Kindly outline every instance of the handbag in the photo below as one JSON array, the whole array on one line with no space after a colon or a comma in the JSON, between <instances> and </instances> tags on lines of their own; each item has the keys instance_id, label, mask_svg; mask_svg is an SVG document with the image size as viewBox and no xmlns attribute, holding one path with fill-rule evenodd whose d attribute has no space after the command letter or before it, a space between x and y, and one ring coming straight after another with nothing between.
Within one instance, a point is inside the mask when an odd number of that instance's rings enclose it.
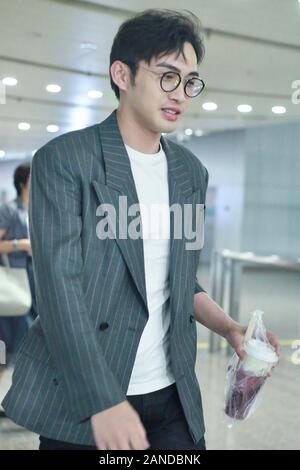
<instances>
[{"instance_id":1,"label":"handbag","mask_svg":"<svg viewBox=\"0 0 300 470\"><path fill-rule=\"evenodd\" d=\"M0 266L0 317L22 316L27 314L32 304L32 297L26 268L14 268L10 267L9 259L7 255L2 255L4 266Z\"/></svg>"}]
</instances>

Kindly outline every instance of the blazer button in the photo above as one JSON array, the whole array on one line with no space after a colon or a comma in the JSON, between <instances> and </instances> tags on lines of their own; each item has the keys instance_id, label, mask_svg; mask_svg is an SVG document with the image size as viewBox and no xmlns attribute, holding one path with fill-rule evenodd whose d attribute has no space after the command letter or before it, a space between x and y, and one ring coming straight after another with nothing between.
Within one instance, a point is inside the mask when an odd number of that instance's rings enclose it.
<instances>
[{"instance_id":1,"label":"blazer button","mask_svg":"<svg viewBox=\"0 0 300 470\"><path fill-rule=\"evenodd\" d=\"M102 331L106 330L109 326L108 323L104 322L106 323L101 323L99 327L100 330Z\"/></svg>"},{"instance_id":2,"label":"blazer button","mask_svg":"<svg viewBox=\"0 0 300 470\"><path fill-rule=\"evenodd\" d=\"M190 323L192 323L196 320L195 319L193 315L190 315Z\"/></svg>"},{"instance_id":3,"label":"blazer button","mask_svg":"<svg viewBox=\"0 0 300 470\"><path fill-rule=\"evenodd\" d=\"M58 381L57 378L55 378L53 379L53 383L56 387L58 385Z\"/></svg>"}]
</instances>

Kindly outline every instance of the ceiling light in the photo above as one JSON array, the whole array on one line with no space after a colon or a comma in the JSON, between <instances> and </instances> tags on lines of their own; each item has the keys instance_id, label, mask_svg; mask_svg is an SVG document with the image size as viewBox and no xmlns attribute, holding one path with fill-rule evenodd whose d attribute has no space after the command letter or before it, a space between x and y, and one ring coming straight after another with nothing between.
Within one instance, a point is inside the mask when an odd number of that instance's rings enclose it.
<instances>
[{"instance_id":1,"label":"ceiling light","mask_svg":"<svg viewBox=\"0 0 300 470\"><path fill-rule=\"evenodd\" d=\"M88 97L94 99L98 99L102 97L103 95L103 93L101 91L97 90L92 90L88 92Z\"/></svg>"},{"instance_id":2,"label":"ceiling light","mask_svg":"<svg viewBox=\"0 0 300 470\"><path fill-rule=\"evenodd\" d=\"M59 126L55 125L48 125L47 127L47 131L51 133L54 133L59 131Z\"/></svg>"},{"instance_id":3,"label":"ceiling light","mask_svg":"<svg viewBox=\"0 0 300 470\"><path fill-rule=\"evenodd\" d=\"M196 129L195 131L195 135L198 137L202 136L203 135L203 131L200 129Z\"/></svg>"},{"instance_id":4,"label":"ceiling light","mask_svg":"<svg viewBox=\"0 0 300 470\"><path fill-rule=\"evenodd\" d=\"M272 112L276 114L282 114L286 113L286 108L283 106L273 106L272 108Z\"/></svg>"},{"instance_id":5,"label":"ceiling light","mask_svg":"<svg viewBox=\"0 0 300 470\"><path fill-rule=\"evenodd\" d=\"M5 151L4 150L0 150L0 158L4 157L5 155Z\"/></svg>"},{"instance_id":6,"label":"ceiling light","mask_svg":"<svg viewBox=\"0 0 300 470\"><path fill-rule=\"evenodd\" d=\"M271 259L275 261L280 259L280 256L276 254L272 254L268 257Z\"/></svg>"},{"instance_id":7,"label":"ceiling light","mask_svg":"<svg viewBox=\"0 0 300 470\"><path fill-rule=\"evenodd\" d=\"M216 103L211 102L207 102L202 104L202 108L207 111L213 111L217 109L218 107Z\"/></svg>"},{"instance_id":8,"label":"ceiling light","mask_svg":"<svg viewBox=\"0 0 300 470\"><path fill-rule=\"evenodd\" d=\"M46 90L51 93L59 93L61 91L61 87L59 85L55 84L49 84L46 86Z\"/></svg>"},{"instance_id":9,"label":"ceiling light","mask_svg":"<svg viewBox=\"0 0 300 470\"><path fill-rule=\"evenodd\" d=\"M189 136L193 135L193 130L189 128L188 128L186 129L185 130L185 135Z\"/></svg>"},{"instance_id":10,"label":"ceiling light","mask_svg":"<svg viewBox=\"0 0 300 470\"><path fill-rule=\"evenodd\" d=\"M240 104L242 105L237 106L237 110L242 113L247 113L251 112L253 108L252 107L251 105L244 104Z\"/></svg>"},{"instance_id":11,"label":"ceiling light","mask_svg":"<svg viewBox=\"0 0 300 470\"><path fill-rule=\"evenodd\" d=\"M83 49L93 50L97 50L98 48L97 44L90 42L83 42L80 44L80 48Z\"/></svg>"},{"instance_id":12,"label":"ceiling light","mask_svg":"<svg viewBox=\"0 0 300 470\"><path fill-rule=\"evenodd\" d=\"M17 85L18 81L16 78L12 77L6 77L2 79L3 86L4 85L9 86L13 86Z\"/></svg>"},{"instance_id":13,"label":"ceiling light","mask_svg":"<svg viewBox=\"0 0 300 470\"><path fill-rule=\"evenodd\" d=\"M30 129L31 125L28 123L24 122L20 122L18 125L18 129L24 131L26 131Z\"/></svg>"}]
</instances>

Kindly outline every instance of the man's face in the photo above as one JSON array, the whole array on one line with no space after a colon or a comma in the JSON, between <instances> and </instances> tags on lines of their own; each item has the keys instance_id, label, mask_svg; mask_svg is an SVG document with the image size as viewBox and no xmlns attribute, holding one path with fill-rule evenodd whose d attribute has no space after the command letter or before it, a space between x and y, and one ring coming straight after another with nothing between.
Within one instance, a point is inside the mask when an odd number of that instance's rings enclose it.
<instances>
[{"instance_id":1,"label":"man's face","mask_svg":"<svg viewBox=\"0 0 300 470\"><path fill-rule=\"evenodd\" d=\"M185 43L184 48L184 57L182 53L177 57L177 53L166 55L159 58L152 59L149 65L142 60L139 64L135 78L135 83L126 93L126 106L129 106L132 114L136 121L146 129L154 133L169 133L175 131L180 120L188 108L192 98L187 97L184 91L184 86L187 80L197 73L197 58L194 49L190 43ZM162 74L171 71L177 71L180 75L182 80L179 86L172 92L166 92L161 89L160 82Z\"/></svg>"}]
</instances>

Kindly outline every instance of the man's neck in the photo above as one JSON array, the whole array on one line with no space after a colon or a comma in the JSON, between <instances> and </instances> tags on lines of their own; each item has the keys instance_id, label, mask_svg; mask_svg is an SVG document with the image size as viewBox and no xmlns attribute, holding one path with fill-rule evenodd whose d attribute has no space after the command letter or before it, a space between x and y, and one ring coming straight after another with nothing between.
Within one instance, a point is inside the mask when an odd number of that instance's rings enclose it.
<instances>
[{"instance_id":1,"label":"man's neck","mask_svg":"<svg viewBox=\"0 0 300 470\"><path fill-rule=\"evenodd\" d=\"M117 111L117 120L119 129L124 143L130 147L142 153L150 154L154 154L158 152L160 147L160 140L161 134L158 133L156 134L144 128L126 111L120 105Z\"/></svg>"}]
</instances>

